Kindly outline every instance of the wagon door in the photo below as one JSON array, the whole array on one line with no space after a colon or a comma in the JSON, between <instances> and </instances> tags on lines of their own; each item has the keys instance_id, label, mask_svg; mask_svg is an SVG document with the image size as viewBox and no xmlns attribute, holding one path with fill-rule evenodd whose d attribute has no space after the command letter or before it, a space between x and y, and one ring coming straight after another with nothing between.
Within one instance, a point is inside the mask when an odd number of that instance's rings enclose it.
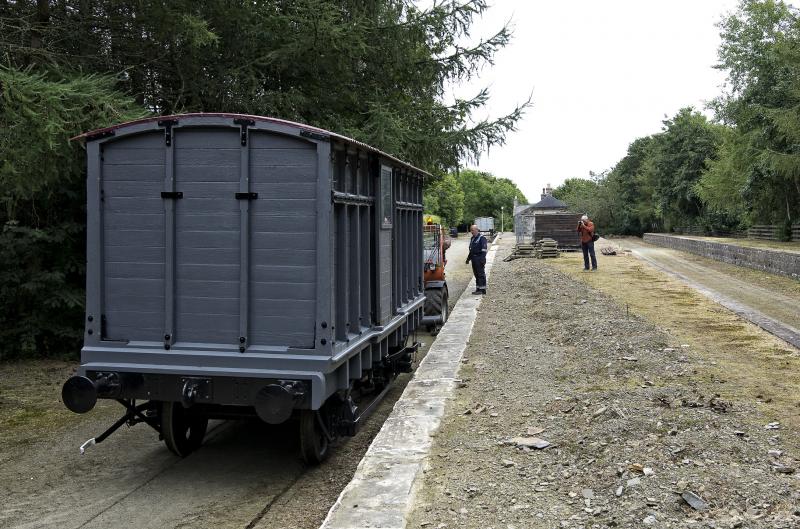
<instances>
[{"instance_id":1,"label":"wagon door","mask_svg":"<svg viewBox=\"0 0 800 529\"><path fill-rule=\"evenodd\" d=\"M241 233L240 207L234 195L239 191L240 169L240 134L236 128L176 128L174 136L174 162L175 190L182 195L173 200L175 211L175 315L174 333L176 341L231 345L237 343L239 337Z\"/></svg>"},{"instance_id":2,"label":"wagon door","mask_svg":"<svg viewBox=\"0 0 800 529\"><path fill-rule=\"evenodd\" d=\"M255 130L251 132L249 146L250 188L258 197L249 201L251 226L250 290L249 343L255 346L282 346L304 348L313 348L316 317L317 275L317 152L315 144L298 138Z\"/></svg>"},{"instance_id":3,"label":"wagon door","mask_svg":"<svg viewBox=\"0 0 800 529\"><path fill-rule=\"evenodd\" d=\"M102 186L103 197L102 226L104 339L132 342L163 342L164 347L208 347L255 352L290 347L313 347L316 303L316 194L317 170L316 145L301 139L250 129L244 137L238 125L181 127L175 122L171 131L159 130L119 138L104 147Z\"/></svg>"}]
</instances>

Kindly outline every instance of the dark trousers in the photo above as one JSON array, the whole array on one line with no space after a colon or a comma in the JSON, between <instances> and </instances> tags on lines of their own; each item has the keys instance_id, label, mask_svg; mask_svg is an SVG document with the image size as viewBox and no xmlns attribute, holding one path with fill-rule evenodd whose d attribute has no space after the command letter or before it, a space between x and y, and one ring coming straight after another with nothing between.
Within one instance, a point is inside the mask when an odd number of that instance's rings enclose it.
<instances>
[{"instance_id":1,"label":"dark trousers","mask_svg":"<svg viewBox=\"0 0 800 529\"><path fill-rule=\"evenodd\" d=\"M587 242L582 242L581 245L583 253L584 263L584 267L587 271L589 268L589 258L591 255L591 265L592 269L597 269L597 262L594 247L594 241Z\"/></svg>"},{"instance_id":2,"label":"dark trousers","mask_svg":"<svg viewBox=\"0 0 800 529\"><path fill-rule=\"evenodd\" d=\"M486 259L483 255L478 257L471 257L471 263L473 272L476 282L476 290L486 290L486 280L485 269Z\"/></svg>"}]
</instances>

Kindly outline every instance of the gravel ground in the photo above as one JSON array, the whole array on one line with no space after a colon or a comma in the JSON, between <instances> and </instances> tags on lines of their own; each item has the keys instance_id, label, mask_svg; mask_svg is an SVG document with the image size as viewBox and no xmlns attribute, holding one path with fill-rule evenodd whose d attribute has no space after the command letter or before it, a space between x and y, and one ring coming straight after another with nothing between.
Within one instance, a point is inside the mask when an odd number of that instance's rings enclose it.
<instances>
[{"instance_id":1,"label":"gravel ground","mask_svg":"<svg viewBox=\"0 0 800 529\"><path fill-rule=\"evenodd\" d=\"M507 529L516 528L697 527L800 528L800 481L794 471L797 432L790 425L772 423L748 400L716 398L714 381L706 375L713 362L647 322L629 315L609 298L534 259L501 261L510 250L508 241L500 251L460 372L464 382L449 407L434 443L434 447L407 527L451 528L460 527ZM551 443L545 449L523 448L519 444L532 444L531 436Z\"/></svg>"}]
</instances>

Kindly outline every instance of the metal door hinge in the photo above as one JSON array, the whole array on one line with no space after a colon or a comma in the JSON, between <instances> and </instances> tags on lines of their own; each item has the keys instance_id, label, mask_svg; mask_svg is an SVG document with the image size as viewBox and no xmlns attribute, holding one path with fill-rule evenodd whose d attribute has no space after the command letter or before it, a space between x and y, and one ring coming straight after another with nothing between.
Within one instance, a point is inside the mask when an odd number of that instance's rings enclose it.
<instances>
[{"instance_id":1,"label":"metal door hinge","mask_svg":"<svg viewBox=\"0 0 800 529\"><path fill-rule=\"evenodd\" d=\"M159 127L164 127L165 131L165 142L166 146L171 146L172 142L172 127L178 124L178 120L161 120L157 122Z\"/></svg>"},{"instance_id":2,"label":"metal door hinge","mask_svg":"<svg viewBox=\"0 0 800 529\"><path fill-rule=\"evenodd\" d=\"M241 135L240 137L242 146L246 146L248 137L248 127L251 127L255 125L255 121L253 120L241 118L234 119L234 123L240 125L241 129Z\"/></svg>"}]
</instances>

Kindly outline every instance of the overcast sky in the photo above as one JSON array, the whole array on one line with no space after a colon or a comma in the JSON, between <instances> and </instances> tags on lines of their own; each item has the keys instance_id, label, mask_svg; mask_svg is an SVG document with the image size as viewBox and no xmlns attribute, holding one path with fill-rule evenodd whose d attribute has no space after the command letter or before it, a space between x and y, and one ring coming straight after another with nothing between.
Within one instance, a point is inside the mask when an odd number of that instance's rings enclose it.
<instances>
[{"instance_id":1,"label":"overcast sky","mask_svg":"<svg viewBox=\"0 0 800 529\"><path fill-rule=\"evenodd\" d=\"M720 94L725 75L714 67L720 40L717 25L722 15L735 9L737 0L574 0L567 2L536 0L494 0L489 11L473 25L472 38L489 36L510 19L514 30L513 42L497 54L495 65L486 67L475 81L454 91L461 96L474 95L480 86L490 86L492 101L477 117L504 115L533 93L533 104L519 125L519 130L509 136L506 145L494 148L482 157L478 168L514 181L530 201L536 201L547 182L555 187L570 177L587 177L590 171L599 172L614 166L635 138L659 132L666 115L671 117L682 107L692 105L702 111L705 103Z\"/></svg>"}]
</instances>

